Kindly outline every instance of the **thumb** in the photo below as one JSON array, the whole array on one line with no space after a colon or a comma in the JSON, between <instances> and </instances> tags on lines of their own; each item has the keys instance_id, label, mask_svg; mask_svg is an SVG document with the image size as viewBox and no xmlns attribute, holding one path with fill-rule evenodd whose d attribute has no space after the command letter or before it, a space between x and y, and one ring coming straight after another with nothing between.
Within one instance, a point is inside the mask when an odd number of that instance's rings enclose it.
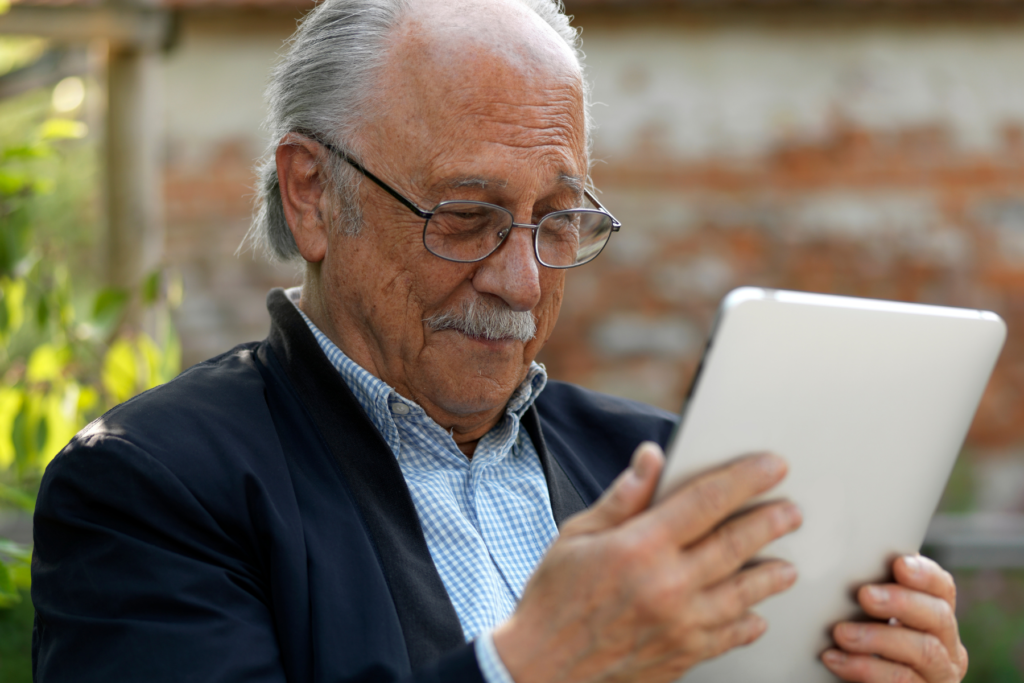
<instances>
[{"instance_id":1,"label":"thumb","mask_svg":"<svg viewBox=\"0 0 1024 683\"><path fill-rule=\"evenodd\" d=\"M664 464L664 455L660 446L653 442L648 441L640 444L634 452L630 465L589 509L573 517L564 524L560 536L566 536L598 532L619 525L647 508L652 498Z\"/></svg>"}]
</instances>

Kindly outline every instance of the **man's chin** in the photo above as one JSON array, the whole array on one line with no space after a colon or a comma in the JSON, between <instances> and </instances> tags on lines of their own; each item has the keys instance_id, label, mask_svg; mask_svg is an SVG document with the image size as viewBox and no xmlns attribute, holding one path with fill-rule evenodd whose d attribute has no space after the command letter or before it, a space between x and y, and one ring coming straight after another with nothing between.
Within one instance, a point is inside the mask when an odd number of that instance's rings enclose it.
<instances>
[{"instance_id":1,"label":"man's chin","mask_svg":"<svg viewBox=\"0 0 1024 683\"><path fill-rule=\"evenodd\" d=\"M450 330L438 333L431 344L430 377L426 384L435 387L433 403L453 414L467 415L490 411L504 406L526 373L528 362L525 357L524 343L515 339L491 340Z\"/></svg>"}]
</instances>

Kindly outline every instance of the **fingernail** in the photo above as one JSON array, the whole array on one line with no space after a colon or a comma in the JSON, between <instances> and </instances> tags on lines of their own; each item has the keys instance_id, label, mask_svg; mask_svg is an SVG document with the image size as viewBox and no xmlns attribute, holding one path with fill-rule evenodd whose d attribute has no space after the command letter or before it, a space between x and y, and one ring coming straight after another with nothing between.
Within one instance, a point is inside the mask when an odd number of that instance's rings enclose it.
<instances>
[{"instance_id":1,"label":"fingernail","mask_svg":"<svg viewBox=\"0 0 1024 683\"><path fill-rule=\"evenodd\" d=\"M918 556L905 556L903 559L904 565L908 573L912 575L916 575L923 569L923 564Z\"/></svg>"},{"instance_id":2,"label":"fingernail","mask_svg":"<svg viewBox=\"0 0 1024 683\"><path fill-rule=\"evenodd\" d=\"M780 581L786 585L790 585L794 583L798 576L796 568L790 564L784 564L777 570Z\"/></svg>"},{"instance_id":3,"label":"fingernail","mask_svg":"<svg viewBox=\"0 0 1024 683\"><path fill-rule=\"evenodd\" d=\"M639 480L643 481L650 475L651 465L651 458L645 455L646 451L651 450L651 446L658 447L652 442L643 442L635 451L632 458L630 467L635 477Z\"/></svg>"},{"instance_id":4,"label":"fingernail","mask_svg":"<svg viewBox=\"0 0 1024 683\"><path fill-rule=\"evenodd\" d=\"M845 640L856 643L863 639L865 633L862 627L852 624L845 624L841 626L841 637Z\"/></svg>"},{"instance_id":5,"label":"fingernail","mask_svg":"<svg viewBox=\"0 0 1024 683\"><path fill-rule=\"evenodd\" d=\"M783 471L785 464L781 457L773 453L766 453L760 456L760 465L765 474L771 477L776 476Z\"/></svg>"},{"instance_id":6,"label":"fingernail","mask_svg":"<svg viewBox=\"0 0 1024 683\"><path fill-rule=\"evenodd\" d=\"M824 658L827 663L837 665L845 663L847 659L846 653L836 650L827 650L824 654Z\"/></svg>"},{"instance_id":7,"label":"fingernail","mask_svg":"<svg viewBox=\"0 0 1024 683\"><path fill-rule=\"evenodd\" d=\"M882 604L888 602L890 596L888 589L880 586L869 586L867 589L868 597L874 602Z\"/></svg>"},{"instance_id":8,"label":"fingernail","mask_svg":"<svg viewBox=\"0 0 1024 683\"><path fill-rule=\"evenodd\" d=\"M751 615L747 617L745 624L748 638L756 639L758 637L767 630L767 622L761 617L757 615Z\"/></svg>"},{"instance_id":9,"label":"fingernail","mask_svg":"<svg viewBox=\"0 0 1024 683\"><path fill-rule=\"evenodd\" d=\"M792 528L796 528L802 525L802 512L799 507L799 506L794 503L789 503L786 508L786 513Z\"/></svg>"},{"instance_id":10,"label":"fingernail","mask_svg":"<svg viewBox=\"0 0 1024 683\"><path fill-rule=\"evenodd\" d=\"M773 514L778 533L787 533L794 530L800 526L802 522L802 517L799 509L794 503L787 503L777 507Z\"/></svg>"}]
</instances>

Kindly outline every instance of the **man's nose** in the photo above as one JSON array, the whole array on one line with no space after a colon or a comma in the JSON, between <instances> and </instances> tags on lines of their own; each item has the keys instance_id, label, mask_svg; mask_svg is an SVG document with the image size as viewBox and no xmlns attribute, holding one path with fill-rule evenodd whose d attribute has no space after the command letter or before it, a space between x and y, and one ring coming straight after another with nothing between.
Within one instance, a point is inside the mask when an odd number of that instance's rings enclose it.
<instances>
[{"instance_id":1,"label":"man's nose","mask_svg":"<svg viewBox=\"0 0 1024 683\"><path fill-rule=\"evenodd\" d=\"M539 302L541 297L540 272L541 265L537 261L533 245L534 233L531 229L512 227L510 233L498 249L483 261L473 278L474 288L479 292L492 294L501 298L508 306L517 311L531 311Z\"/></svg>"}]
</instances>

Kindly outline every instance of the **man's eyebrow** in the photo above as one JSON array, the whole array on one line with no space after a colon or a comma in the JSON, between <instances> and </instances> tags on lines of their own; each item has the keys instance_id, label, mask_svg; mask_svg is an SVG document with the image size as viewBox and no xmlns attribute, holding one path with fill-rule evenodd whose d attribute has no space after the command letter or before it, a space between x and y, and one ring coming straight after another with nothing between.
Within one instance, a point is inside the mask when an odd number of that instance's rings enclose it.
<instances>
[{"instance_id":1,"label":"man's eyebrow","mask_svg":"<svg viewBox=\"0 0 1024 683\"><path fill-rule=\"evenodd\" d=\"M468 187L472 188L485 189L489 186L497 186L503 188L508 185L508 179L503 179L491 178L480 176L465 176L446 180L443 185L447 189L459 189Z\"/></svg>"},{"instance_id":2,"label":"man's eyebrow","mask_svg":"<svg viewBox=\"0 0 1024 683\"><path fill-rule=\"evenodd\" d=\"M482 189L493 187L506 188L509 183L508 179L503 179L480 176L464 176L447 180L442 184L447 189L475 188ZM582 193L585 185L583 177L559 171L557 178L557 184L568 187L578 193Z\"/></svg>"},{"instance_id":3,"label":"man's eyebrow","mask_svg":"<svg viewBox=\"0 0 1024 683\"><path fill-rule=\"evenodd\" d=\"M585 186L585 182L583 177L581 176L560 172L558 175L558 180L559 184L569 187L578 193L583 193Z\"/></svg>"}]
</instances>

